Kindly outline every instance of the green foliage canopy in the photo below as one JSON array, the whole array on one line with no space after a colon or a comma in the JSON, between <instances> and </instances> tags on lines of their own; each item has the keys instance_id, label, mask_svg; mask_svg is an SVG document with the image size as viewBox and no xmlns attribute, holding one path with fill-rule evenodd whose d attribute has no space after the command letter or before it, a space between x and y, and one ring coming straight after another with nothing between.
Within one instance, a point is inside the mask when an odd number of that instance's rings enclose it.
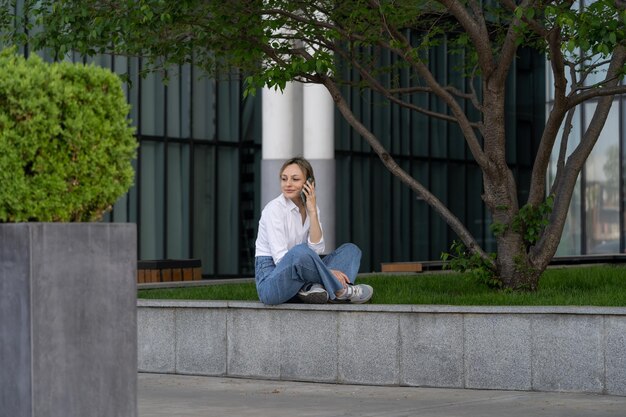
<instances>
[{"instance_id":1,"label":"green foliage canopy","mask_svg":"<svg viewBox=\"0 0 626 417\"><path fill-rule=\"evenodd\" d=\"M122 195L131 187L134 176L132 164L137 145L127 116L129 109L118 77L106 69L65 62L48 64L35 55L27 59L8 49L0 52L0 158L0 222L51 221L89 221L98 219Z\"/></svg>"}]
</instances>

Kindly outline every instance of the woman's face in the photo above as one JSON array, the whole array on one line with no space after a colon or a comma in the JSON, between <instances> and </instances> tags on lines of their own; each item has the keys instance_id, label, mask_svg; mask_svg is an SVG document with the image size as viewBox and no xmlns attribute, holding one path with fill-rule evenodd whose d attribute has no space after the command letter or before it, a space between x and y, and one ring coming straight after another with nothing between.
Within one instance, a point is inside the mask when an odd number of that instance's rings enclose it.
<instances>
[{"instance_id":1,"label":"woman's face","mask_svg":"<svg viewBox=\"0 0 626 417\"><path fill-rule=\"evenodd\" d=\"M300 200L300 193L305 183L305 175L301 168L296 164L290 164L285 168L281 174L281 190L284 196L296 202Z\"/></svg>"}]
</instances>

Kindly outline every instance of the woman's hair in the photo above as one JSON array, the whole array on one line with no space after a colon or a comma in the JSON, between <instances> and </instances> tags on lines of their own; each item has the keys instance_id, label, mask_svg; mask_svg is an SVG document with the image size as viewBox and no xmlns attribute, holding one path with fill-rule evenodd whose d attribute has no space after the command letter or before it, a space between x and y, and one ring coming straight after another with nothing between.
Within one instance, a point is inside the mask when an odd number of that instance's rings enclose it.
<instances>
[{"instance_id":1,"label":"woman's hair","mask_svg":"<svg viewBox=\"0 0 626 417\"><path fill-rule=\"evenodd\" d=\"M298 165L303 172L305 176L305 180L311 177L315 183L315 179L313 169L311 165L305 158L301 157L295 157L286 161L282 166L280 170L279 177L280 177L287 166L294 164Z\"/></svg>"}]
</instances>

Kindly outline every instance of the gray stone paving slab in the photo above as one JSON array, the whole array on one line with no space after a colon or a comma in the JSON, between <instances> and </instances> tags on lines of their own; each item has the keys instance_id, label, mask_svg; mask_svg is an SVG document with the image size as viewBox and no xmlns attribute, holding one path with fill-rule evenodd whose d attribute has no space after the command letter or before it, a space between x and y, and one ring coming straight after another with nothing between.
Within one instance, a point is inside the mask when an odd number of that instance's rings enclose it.
<instances>
[{"instance_id":1,"label":"gray stone paving slab","mask_svg":"<svg viewBox=\"0 0 626 417\"><path fill-rule=\"evenodd\" d=\"M399 384L399 316L395 314L383 314L371 313L366 316L362 313L354 312L340 313L338 339L338 367L339 381L346 383L369 384Z\"/></svg>"},{"instance_id":2,"label":"gray stone paving slab","mask_svg":"<svg viewBox=\"0 0 626 417\"><path fill-rule=\"evenodd\" d=\"M137 321L144 324L138 327L138 369L141 371L149 370L159 372L175 372L175 357L176 353L175 344L175 309L140 309L137 313Z\"/></svg>"},{"instance_id":3,"label":"gray stone paving slab","mask_svg":"<svg viewBox=\"0 0 626 417\"><path fill-rule=\"evenodd\" d=\"M603 332L604 323L602 316L593 316L579 317L546 315L534 317L533 326L533 389L545 391L602 392L604 383L603 373L605 365L604 359Z\"/></svg>"},{"instance_id":4,"label":"gray stone paving slab","mask_svg":"<svg viewBox=\"0 0 626 417\"><path fill-rule=\"evenodd\" d=\"M466 387L480 389L498 389L529 390L531 386L531 340L530 321L528 317L515 315L503 317L484 315L466 315L465 320L465 338L466 350L465 355Z\"/></svg>"},{"instance_id":5,"label":"gray stone paving slab","mask_svg":"<svg viewBox=\"0 0 626 417\"><path fill-rule=\"evenodd\" d=\"M175 313L176 333L176 372L181 373L220 376L226 374L227 353L226 332L227 313L222 310L216 310L202 309L198 311L180 309Z\"/></svg>"},{"instance_id":6,"label":"gray stone paving slab","mask_svg":"<svg viewBox=\"0 0 626 417\"><path fill-rule=\"evenodd\" d=\"M605 318L605 324L606 352L607 352L605 361L606 365L606 392L610 394L622 395L626 395L626 322L612 318Z\"/></svg>"},{"instance_id":7,"label":"gray stone paving slab","mask_svg":"<svg viewBox=\"0 0 626 417\"><path fill-rule=\"evenodd\" d=\"M139 417L248 417L338 416L351 417L404 417L408 416L435 417L624 417L626 408L626 397L591 394L473 390L430 388L363 386L277 381L153 374L139 374Z\"/></svg>"},{"instance_id":8,"label":"gray stone paving slab","mask_svg":"<svg viewBox=\"0 0 626 417\"><path fill-rule=\"evenodd\" d=\"M404 315L400 316L401 352L400 370L401 376L400 382L405 385L456 388L462 388L464 383L463 354L463 316L459 314L424 314L420 315Z\"/></svg>"},{"instance_id":9,"label":"gray stone paving slab","mask_svg":"<svg viewBox=\"0 0 626 417\"><path fill-rule=\"evenodd\" d=\"M269 311L257 310L229 310L227 325L229 329L228 334L228 374L238 376L253 376L275 378L280 378L280 316L273 314Z\"/></svg>"},{"instance_id":10,"label":"gray stone paving slab","mask_svg":"<svg viewBox=\"0 0 626 417\"><path fill-rule=\"evenodd\" d=\"M282 379L293 379L320 382L332 382L337 380L337 315L322 311L318 312L286 311L281 317L281 356L280 363Z\"/></svg>"}]
</instances>

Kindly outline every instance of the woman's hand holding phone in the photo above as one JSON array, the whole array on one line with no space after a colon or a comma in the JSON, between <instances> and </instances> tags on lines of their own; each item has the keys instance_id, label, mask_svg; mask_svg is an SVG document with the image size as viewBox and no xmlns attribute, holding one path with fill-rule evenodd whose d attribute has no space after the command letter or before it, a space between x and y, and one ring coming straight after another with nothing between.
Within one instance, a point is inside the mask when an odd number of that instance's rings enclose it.
<instances>
[{"instance_id":1,"label":"woman's hand holding phone","mask_svg":"<svg viewBox=\"0 0 626 417\"><path fill-rule=\"evenodd\" d=\"M315 185L313 180L310 176L304 185L304 186L301 192L301 198L304 203L308 207L307 201L312 199L313 206L313 210L315 210Z\"/></svg>"}]
</instances>

